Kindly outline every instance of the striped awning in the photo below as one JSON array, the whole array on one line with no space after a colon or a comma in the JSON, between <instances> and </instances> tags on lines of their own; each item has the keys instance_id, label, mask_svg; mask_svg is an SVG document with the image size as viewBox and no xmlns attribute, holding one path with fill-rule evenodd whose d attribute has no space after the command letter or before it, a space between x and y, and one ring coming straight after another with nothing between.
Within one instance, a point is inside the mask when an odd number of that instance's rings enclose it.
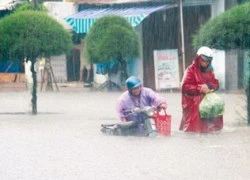
<instances>
[{"instance_id":1,"label":"striped awning","mask_svg":"<svg viewBox=\"0 0 250 180\"><path fill-rule=\"evenodd\" d=\"M86 33L88 32L90 28L98 18L108 15L116 15L121 16L125 18L130 22L133 27L135 27L141 23L144 19L152 13L166 8L166 5L163 5L159 6L152 6L142 7L122 8L102 8L94 9L90 8L79 12L75 14L70 16L65 19L76 33Z\"/></svg>"}]
</instances>

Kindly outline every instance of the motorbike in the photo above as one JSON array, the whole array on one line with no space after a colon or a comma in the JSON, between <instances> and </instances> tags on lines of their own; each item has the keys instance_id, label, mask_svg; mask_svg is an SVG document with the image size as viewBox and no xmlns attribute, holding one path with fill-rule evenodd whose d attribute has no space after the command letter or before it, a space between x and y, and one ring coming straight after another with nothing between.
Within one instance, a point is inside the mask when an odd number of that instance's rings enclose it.
<instances>
[{"instance_id":1,"label":"motorbike","mask_svg":"<svg viewBox=\"0 0 250 180\"><path fill-rule=\"evenodd\" d=\"M159 110L161 109L148 106L141 108L134 108L130 110L123 112L128 115L128 114L141 113L143 117L143 123L139 123L135 121L120 122L112 124L101 124L101 132L105 135L124 136L148 136L153 137L158 135L154 118L156 111L161 111Z\"/></svg>"}]
</instances>

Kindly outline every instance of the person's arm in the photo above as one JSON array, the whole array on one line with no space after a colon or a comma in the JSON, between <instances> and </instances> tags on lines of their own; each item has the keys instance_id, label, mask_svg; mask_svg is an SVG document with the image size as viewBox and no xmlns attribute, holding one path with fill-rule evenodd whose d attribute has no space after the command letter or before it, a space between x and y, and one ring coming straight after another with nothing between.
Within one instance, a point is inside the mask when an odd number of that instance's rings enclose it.
<instances>
[{"instance_id":1,"label":"person's arm","mask_svg":"<svg viewBox=\"0 0 250 180\"><path fill-rule=\"evenodd\" d=\"M128 118L123 118L125 117L119 119L123 122L129 121L126 119Z\"/></svg>"},{"instance_id":2,"label":"person's arm","mask_svg":"<svg viewBox=\"0 0 250 180\"><path fill-rule=\"evenodd\" d=\"M209 88L208 84L201 84L203 85L198 85L200 88L200 93L206 94L211 92L213 90Z\"/></svg>"},{"instance_id":3,"label":"person's arm","mask_svg":"<svg viewBox=\"0 0 250 180\"><path fill-rule=\"evenodd\" d=\"M211 71L209 76L210 78L209 82L207 83L208 87L210 90L214 90L215 91L219 89L219 82L215 77L214 73Z\"/></svg>"},{"instance_id":4,"label":"person's arm","mask_svg":"<svg viewBox=\"0 0 250 180\"><path fill-rule=\"evenodd\" d=\"M165 110L167 109L167 104L165 103L163 103L158 106L158 107Z\"/></svg>"},{"instance_id":5,"label":"person's arm","mask_svg":"<svg viewBox=\"0 0 250 180\"><path fill-rule=\"evenodd\" d=\"M156 92L151 89L149 89L148 92L147 96L148 96L149 99L150 97L151 104L156 107L162 108L163 109L167 109L167 104L164 98L160 97Z\"/></svg>"},{"instance_id":6,"label":"person's arm","mask_svg":"<svg viewBox=\"0 0 250 180\"><path fill-rule=\"evenodd\" d=\"M199 95L201 92L202 87L201 85L203 84L197 84L197 82L195 80L195 72L193 72L191 68L188 68L185 73L183 78L181 88L183 93L186 93L192 95Z\"/></svg>"},{"instance_id":7,"label":"person's arm","mask_svg":"<svg viewBox=\"0 0 250 180\"><path fill-rule=\"evenodd\" d=\"M219 82L215 77L214 73L211 71L209 73L209 77L210 77L207 83L205 84L199 85L201 88L200 92L204 94L205 94L218 90L219 86Z\"/></svg>"}]
</instances>

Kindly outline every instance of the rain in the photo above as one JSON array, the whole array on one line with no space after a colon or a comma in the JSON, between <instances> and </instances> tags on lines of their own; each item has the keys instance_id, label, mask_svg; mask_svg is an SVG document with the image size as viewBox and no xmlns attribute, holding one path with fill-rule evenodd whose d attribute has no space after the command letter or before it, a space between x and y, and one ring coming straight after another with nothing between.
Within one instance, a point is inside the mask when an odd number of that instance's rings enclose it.
<instances>
[{"instance_id":1,"label":"rain","mask_svg":"<svg viewBox=\"0 0 250 180\"><path fill-rule=\"evenodd\" d=\"M120 89L99 88L106 82L107 77L97 71L100 70L96 64L91 64L91 79L85 87L86 69L81 73L80 50L81 45L80 39L85 36L87 32L73 32L73 41L79 44L69 54L55 57L51 57L52 76L49 83L45 81L41 69L37 68L37 114L32 113L31 91L32 83L32 78L29 70L22 76L15 76L13 82L5 82L8 76L4 73L0 72L0 97L1 101L0 116L0 179L7 180L77 180L81 179L114 180L121 179L144 180L162 180L171 179L175 180L232 179L247 180L250 176L250 131L247 119L247 99L245 90L247 82L249 57L246 51L239 50L227 51L214 49L214 59L213 63L214 71L220 82L220 90L216 93L225 101L224 124L222 131L207 133L196 133L184 132L179 130L182 114L180 84L185 68L192 62L196 52L191 45L192 38L199 26L203 24L212 16L216 16L216 6L221 7L221 1L211 5L211 1L193 0L183 1L183 24L179 21L180 16L177 1L166 0L167 6L162 2L155 3L157 7L133 28L139 33L142 44L140 58L127 60L128 74L138 75L143 81L143 85L154 89L161 97L165 98L168 106L167 112L171 117L171 134L167 136L158 135L154 137L118 136L105 135L101 131L101 124L110 123L115 123L119 121L116 110L117 100L126 88L119 80L119 75L113 75L111 79ZM46 2L49 8L55 6L51 13L63 22L65 28L73 28L68 24L73 22L71 18L75 17L72 12L62 18L55 4ZM169 76L173 74L177 77L173 83L166 86L157 80L157 71L159 75L167 72ZM177 64L163 64L157 69L154 61L157 57L177 59ZM113 5L101 0L93 3L79 6L79 10L96 8L95 3L108 4L104 5L108 12ZM129 4L126 8L142 5L151 6L154 1L139 0ZM234 5L232 1L223 1L226 9ZM180 32L182 24L185 32ZM36 66L40 66L38 60Z\"/></svg>"},{"instance_id":2,"label":"rain","mask_svg":"<svg viewBox=\"0 0 250 180\"><path fill-rule=\"evenodd\" d=\"M1 119L0 127L1 147L0 175L1 179L91 179L164 179L247 179L249 175L250 142L249 137L250 133L249 128L236 111L236 106L242 106L242 94L220 93L226 104L226 111L224 117L224 127L222 131L217 133L201 134L184 133L178 130L181 117L180 93L160 93L166 100L169 107L167 112L172 116L171 135L154 137L128 137L103 135L100 130L100 123L113 123L117 121L115 109L116 100L121 92L94 92L89 89L84 89L75 84L68 87L60 87L60 92L38 92L38 107L39 111L37 115L31 115L29 104L29 92L20 90L26 87L19 87L19 92L12 92L8 86L8 92L0 92L2 102L0 115Z\"/></svg>"}]
</instances>

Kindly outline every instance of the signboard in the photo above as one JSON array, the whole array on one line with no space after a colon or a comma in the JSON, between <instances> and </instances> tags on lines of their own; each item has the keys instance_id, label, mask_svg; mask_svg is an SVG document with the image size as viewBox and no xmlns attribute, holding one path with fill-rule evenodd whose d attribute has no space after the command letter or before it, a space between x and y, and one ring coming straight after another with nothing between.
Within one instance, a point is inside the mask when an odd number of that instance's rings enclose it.
<instances>
[{"instance_id":1,"label":"signboard","mask_svg":"<svg viewBox=\"0 0 250 180\"><path fill-rule=\"evenodd\" d=\"M154 62L155 74L156 90L169 89L175 88L179 88L180 87L179 68L178 57L178 53L177 49L168 49L166 50L154 50Z\"/></svg>"}]
</instances>

